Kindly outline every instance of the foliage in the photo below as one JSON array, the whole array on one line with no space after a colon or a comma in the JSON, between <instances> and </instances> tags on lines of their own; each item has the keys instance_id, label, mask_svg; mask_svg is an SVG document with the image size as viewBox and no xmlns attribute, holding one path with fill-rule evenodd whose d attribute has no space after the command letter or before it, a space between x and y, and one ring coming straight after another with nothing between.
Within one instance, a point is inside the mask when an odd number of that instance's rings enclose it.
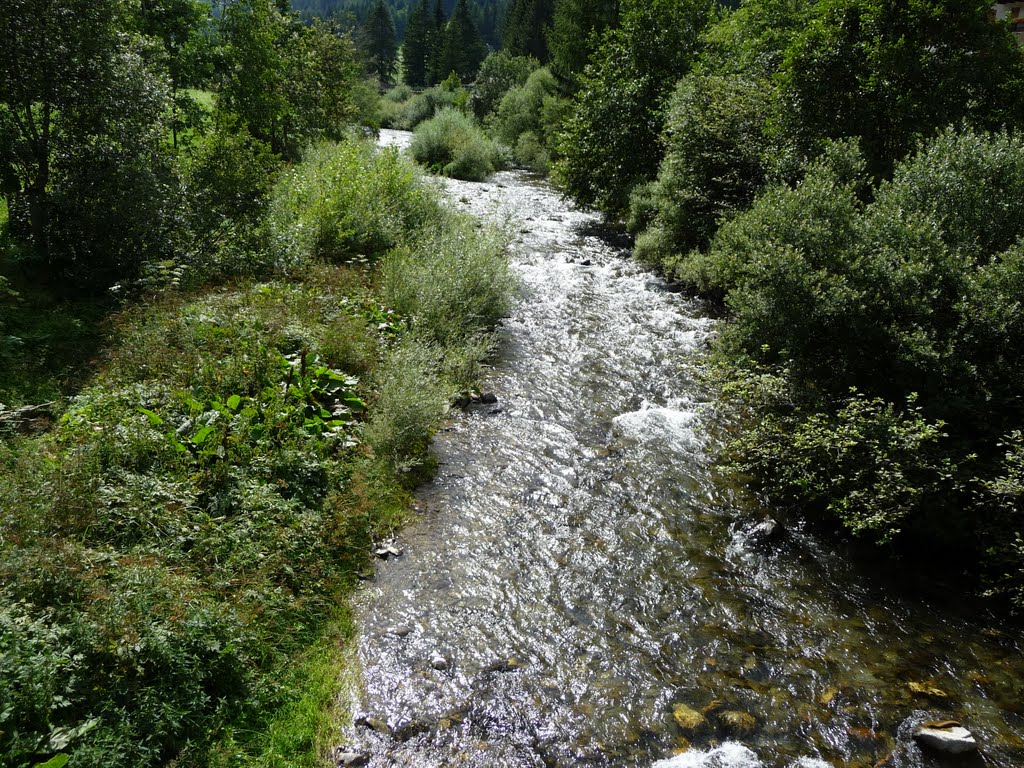
<instances>
[{"instance_id":1,"label":"foliage","mask_svg":"<svg viewBox=\"0 0 1024 768\"><path fill-rule=\"evenodd\" d=\"M418 176L413 166L394 150L378 152L371 144L354 140L340 144L320 144L309 150L303 163L282 175L273 193L270 216L271 242L280 265L289 269L302 268L318 260L346 261L364 259L391 249L441 217L441 209L434 195Z\"/></svg>"},{"instance_id":2,"label":"foliage","mask_svg":"<svg viewBox=\"0 0 1024 768\"><path fill-rule=\"evenodd\" d=\"M1009 134L950 129L895 168L893 179L868 194L866 162L850 143L829 147L797 186L777 185L764 190L749 210L724 223L706 253L693 253L679 265L679 274L724 296L735 317L722 334L717 348L734 369L755 373L765 368L782 383L760 388L777 396L750 396L750 421L736 445L737 461L773 497L830 513L855 532L890 539L900 530L951 547L974 541L978 558L989 550L988 565L1010 574L999 589L1010 595L1019 587L1017 551L1005 532L1018 529L1014 451L1002 447L1024 420L1015 362L1024 351L1024 325L1020 318L1024 226L1014 207L1024 189L1024 142Z\"/></svg>"},{"instance_id":3,"label":"foliage","mask_svg":"<svg viewBox=\"0 0 1024 768\"><path fill-rule=\"evenodd\" d=\"M389 84L393 79L398 67L398 46L394 23L389 10L382 0L377 0L361 28L359 34L359 45L368 72L376 76L382 84Z\"/></svg>"},{"instance_id":4,"label":"foliage","mask_svg":"<svg viewBox=\"0 0 1024 768\"><path fill-rule=\"evenodd\" d=\"M824 139L859 136L871 174L881 177L887 175L895 162L910 152L921 138L931 136L952 123L968 118L975 126L990 129L1019 123L1024 115L1022 51L1007 29L993 19L989 0L917 0L908 3L891 0L827 0L813 4L806 25L787 49L781 79L781 99L775 128L796 148L797 155L813 156Z\"/></svg>"},{"instance_id":5,"label":"foliage","mask_svg":"<svg viewBox=\"0 0 1024 768\"><path fill-rule=\"evenodd\" d=\"M432 118L441 111L450 108L466 111L470 96L456 76L447 80L439 85L428 89L418 94L411 95L403 102L388 109L390 116L388 123L393 127L405 130L412 130L422 123Z\"/></svg>"},{"instance_id":6,"label":"foliage","mask_svg":"<svg viewBox=\"0 0 1024 768\"><path fill-rule=\"evenodd\" d=\"M180 184L183 222L189 238L184 261L196 272L195 278L210 279L219 273L229 276L255 273L259 266L251 254L261 248L260 235L277 163L268 146L240 129L229 116L221 114L208 133L193 140L179 155L177 173ZM228 261L233 253L246 253L245 262Z\"/></svg>"},{"instance_id":7,"label":"foliage","mask_svg":"<svg viewBox=\"0 0 1024 768\"><path fill-rule=\"evenodd\" d=\"M763 130L769 106L767 99L770 89L764 81L740 76L710 76L693 73L682 79L670 103L665 132L666 153L660 167L657 180L649 187L645 198L630 200L630 226L634 231L644 230L635 247L638 257L654 263L668 263L674 256L708 244L720 221L748 207L766 179Z\"/></svg>"},{"instance_id":8,"label":"foliage","mask_svg":"<svg viewBox=\"0 0 1024 768\"><path fill-rule=\"evenodd\" d=\"M942 454L943 422L928 422L910 396L905 407L897 407L878 398L869 398L855 391L834 412L808 412L772 409L738 437L731 448L739 458L733 468L754 477L758 487L778 502L796 502L806 509L819 510L838 520L855 535L869 537L881 543L893 541L909 517L915 525L954 489L952 478L957 468ZM730 398L759 397L744 388L764 385L764 380L755 379L730 387Z\"/></svg>"},{"instance_id":9,"label":"foliage","mask_svg":"<svg viewBox=\"0 0 1024 768\"><path fill-rule=\"evenodd\" d=\"M424 232L412 243L391 251L381 264L381 293L385 301L401 315L410 319L412 332L426 343L443 348L453 348L470 341L483 330L495 325L509 310L513 281L502 255L507 239L500 231L478 231L471 221L452 219L443 227Z\"/></svg>"},{"instance_id":10,"label":"foliage","mask_svg":"<svg viewBox=\"0 0 1024 768\"><path fill-rule=\"evenodd\" d=\"M430 49L433 42L433 33L428 0L419 0L411 14L402 49L402 59L405 84L419 88L428 84Z\"/></svg>"},{"instance_id":11,"label":"foliage","mask_svg":"<svg viewBox=\"0 0 1024 768\"><path fill-rule=\"evenodd\" d=\"M29 245L51 273L66 276L83 288L103 289L124 275L130 276L142 261L163 253L168 225L166 162L162 152L163 129L160 122L168 102L167 82L147 61L152 47L135 35L121 33L128 24L125 5L117 0L90 2L63 0L43 5L20 0L0 8L0 41L5 52L0 70L0 178L9 204L11 237Z\"/></svg>"},{"instance_id":12,"label":"foliage","mask_svg":"<svg viewBox=\"0 0 1024 768\"><path fill-rule=\"evenodd\" d=\"M524 85L531 73L540 67L536 59L523 56L513 56L503 50L488 55L482 64L475 81L471 103L473 111L478 120L484 120L497 109L504 95L512 88Z\"/></svg>"},{"instance_id":13,"label":"foliage","mask_svg":"<svg viewBox=\"0 0 1024 768\"><path fill-rule=\"evenodd\" d=\"M688 71L700 47L700 36L710 19L713 3L708 0L659 0L653 3L625 2L621 27L607 33L589 68L585 71L570 114L556 147L561 158L554 169L557 177L569 195L582 204L592 205L609 214L620 215L627 209L631 188L654 178L661 158L659 139L663 125L665 107L674 82Z\"/></svg>"},{"instance_id":14,"label":"foliage","mask_svg":"<svg viewBox=\"0 0 1024 768\"><path fill-rule=\"evenodd\" d=\"M497 292L507 271L501 244L444 212L437 197L396 154L356 144L320 146L275 189L275 232L289 249L304 221L314 221L331 235L302 252L301 278L158 296L122 314L105 363L87 388L71 401L53 432L36 438L0 440L0 693L4 702L0 749L11 766L33 766L60 752L77 766L216 765L314 765L336 728L337 642L347 623L339 602L348 594L375 538L392 529L406 514L407 487L428 468L425 446L447 410L453 371L468 372L488 347L480 341L508 295ZM447 292L408 303L406 317L381 304L366 264L325 266L313 262L358 247L422 254L402 267L389 256L389 284L407 267L419 284L445 283ZM251 157L253 139L212 135L196 147L195 163L206 154ZM226 188L259 189L265 182L258 162L231 178L226 169L192 169L188 174L217 173ZM239 219L259 215L255 199L238 197ZM448 333L440 325L437 302L444 302ZM418 245L423 231L431 232L434 246ZM303 184L323 186L323 195L313 195ZM464 250L474 271L462 273Z\"/></svg>"},{"instance_id":15,"label":"foliage","mask_svg":"<svg viewBox=\"0 0 1024 768\"><path fill-rule=\"evenodd\" d=\"M549 122L551 112L559 100L557 84L554 77L548 69L542 67L531 74L524 85L510 89L505 95L491 121L491 129L497 140L512 148L516 161L540 172L546 172L550 161L549 147L554 139L554 131Z\"/></svg>"},{"instance_id":16,"label":"foliage","mask_svg":"<svg viewBox=\"0 0 1024 768\"><path fill-rule=\"evenodd\" d=\"M554 18L556 4L555 0L512 0L505 17L503 33L503 48L511 55L529 57L545 63L548 59L548 47L547 40Z\"/></svg>"},{"instance_id":17,"label":"foliage","mask_svg":"<svg viewBox=\"0 0 1024 768\"><path fill-rule=\"evenodd\" d=\"M241 118L251 133L280 154L294 158L305 143L321 139L339 140L356 114L349 94L359 75L354 46L350 38L337 35L323 23L302 26L292 17L282 13L272 0L240 0L228 6L221 25L224 53L219 106Z\"/></svg>"},{"instance_id":18,"label":"foliage","mask_svg":"<svg viewBox=\"0 0 1024 768\"><path fill-rule=\"evenodd\" d=\"M487 50L469 10L468 0L458 0L451 18L441 32L437 62L434 69L436 78L440 79L454 72L465 83L473 80L487 54Z\"/></svg>"},{"instance_id":19,"label":"foliage","mask_svg":"<svg viewBox=\"0 0 1024 768\"><path fill-rule=\"evenodd\" d=\"M495 145L467 114L451 109L444 109L431 119L417 127L410 150L416 161L429 167L433 170L455 178L482 181L498 168L500 159Z\"/></svg>"},{"instance_id":20,"label":"foliage","mask_svg":"<svg viewBox=\"0 0 1024 768\"><path fill-rule=\"evenodd\" d=\"M582 72L599 46L604 32L618 24L620 3L616 0L557 0L553 12L552 27L547 37L552 72L562 78L574 78Z\"/></svg>"}]
</instances>

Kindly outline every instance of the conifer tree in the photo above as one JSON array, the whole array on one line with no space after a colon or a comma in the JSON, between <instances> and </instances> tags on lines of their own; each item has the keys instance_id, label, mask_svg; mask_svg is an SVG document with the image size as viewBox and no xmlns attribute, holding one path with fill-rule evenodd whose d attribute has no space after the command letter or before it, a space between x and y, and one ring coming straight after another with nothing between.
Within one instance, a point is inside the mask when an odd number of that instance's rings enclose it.
<instances>
[{"instance_id":1,"label":"conifer tree","mask_svg":"<svg viewBox=\"0 0 1024 768\"><path fill-rule=\"evenodd\" d=\"M554 16L555 0L513 0L506 17L503 38L503 44L506 51L515 56L531 56L542 62L546 62L548 58L547 36Z\"/></svg>"},{"instance_id":2,"label":"conifer tree","mask_svg":"<svg viewBox=\"0 0 1024 768\"><path fill-rule=\"evenodd\" d=\"M407 84L414 87L422 87L427 85L430 44L433 37L431 33L431 18L427 0L421 0L414 9L409 19L402 51L404 78Z\"/></svg>"},{"instance_id":3,"label":"conifer tree","mask_svg":"<svg viewBox=\"0 0 1024 768\"><path fill-rule=\"evenodd\" d=\"M445 27L441 37L441 43L437 73L439 79L443 79L447 73L455 72L464 82L473 79L486 55L487 51L470 11L467 0L459 0L455 8L451 19Z\"/></svg>"},{"instance_id":4,"label":"conifer tree","mask_svg":"<svg viewBox=\"0 0 1024 768\"><path fill-rule=\"evenodd\" d=\"M360 38L369 71L377 76L382 83L391 83L397 70L397 42L395 28L391 14L383 0L377 0L361 31Z\"/></svg>"},{"instance_id":5,"label":"conifer tree","mask_svg":"<svg viewBox=\"0 0 1024 768\"><path fill-rule=\"evenodd\" d=\"M555 4L552 29L548 37L548 44L552 70L561 77L570 78L581 73L599 44L601 35L607 29L617 25L620 11L620 0L557 0Z\"/></svg>"}]
</instances>

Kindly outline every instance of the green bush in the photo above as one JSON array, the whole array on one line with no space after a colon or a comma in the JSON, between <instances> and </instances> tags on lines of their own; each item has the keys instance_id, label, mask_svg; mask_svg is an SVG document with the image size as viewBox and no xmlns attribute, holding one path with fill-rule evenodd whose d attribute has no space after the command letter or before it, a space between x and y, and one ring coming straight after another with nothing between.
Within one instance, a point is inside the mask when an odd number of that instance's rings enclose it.
<instances>
[{"instance_id":1,"label":"green bush","mask_svg":"<svg viewBox=\"0 0 1024 768\"><path fill-rule=\"evenodd\" d=\"M720 221L747 208L766 179L764 126L771 92L770 82L737 76L726 77L690 74L681 81L670 103L665 131L666 151L656 181L631 198L629 220L634 231L647 230L637 243L636 253L639 258L654 264L665 263L675 255L707 246Z\"/></svg>"},{"instance_id":2,"label":"green bush","mask_svg":"<svg viewBox=\"0 0 1024 768\"><path fill-rule=\"evenodd\" d=\"M381 295L386 303L411 321L414 334L427 342L449 348L455 348L492 328L507 312L510 306L513 282L504 253L508 240L502 232L490 230L479 231L469 220L453 219L445 228L427 232L413 244L393 250L381 263Z\"/></svg>"},{"instance_id":3,"label":"green bush","mask_svg":"<svg viewBox=\"0 0 1024 768\"><path fill-rule=\"evenodd\" d=\"M548 69L542 68L531 73L525 84L511 89L505 94L490 122L490 129L496 139L512 149L517 162L540 172L546 172L550 161L550 154L547 149L553 138L553 134L549 133L552 104L558 101L558 88L556 80Z\"/></svg>"},{"instance_id":4,"label":"green bush","mask_svg":"<svg viewBox=\"0 0 1024 768\"><path fill-rule=\"evenodd\" d=\"M425 451L430 438L447 413L450 393L440 375L441 354L437 348L411 339L392 351L379 374L378 391L372 415L365 426L363 436L375 458L403 472L414 469L427 459Z\"/></svg>"},{"instance_id":5,"label":"green bush","mask_svg":"<svg viewBox=\"0 0 1024 768\"><path fill-rule=\"evenodd\" d=\"M500 157L494 144L474 122L470 116L453 109L445 109L416 129L411 147L412 156L419 162L440 173L457 178L475 181L482 181L495 171L500 163Z\"/></svg>"},{"instance_id":6,"label":"green bush","mask_svg":"<svg viewBox=\"0 0 1024 768\"><path fill-rule=\"evenodd\" d=\"M207 134L195 137L177 158L177 174L179 179L182 216L187 234L184 260L191 271L189 278L192 283L217 277L234 277L257 274L265 265L252 256L266 249L262 242L263 224L278 162L268 146L241 130L234 120L222 115Z\"/></svg>"},{"instance_id":7,"label":"green bush","mask_svg":"<svg viewBox=\"0 0 1024 768\"><path fill-rule=\"evenodd\" d=\"M413 130L419 125L447 109L454 109L464 113L468 110L469 95L458 79L449 77L446 81L411 97L397 108L389 108L388 112L392 115L390 125L395 128L406 130Z\"/></svg>"},{"instance_id":8,"label":"green bush","mask_svg":"<svg viewBox=\"0 0 1024 768\"><path fill-rule=\"evenodd\" d=\"M780 184L763 192L748 211L723 224L705 253L693 253L679 264L679 272L703 288L719 291L735 314L716 345L742 381L757 380L739 399L751 401L749 424L736 445L739 462L771 496L810 510L824 510L855 532L887 540L902 531L954 549L969 543L995 574L998 592L1020 599L1022 554L1010 532L1019 530L1019 451L1013 438L1024 421L1017 362L1024 353L1020 298L1024 293L1024 224L1018 204L1024 183L1024 141L1007 133L989 134L950 129L897 167L893 179L869 194L863 158L850 143L830 146L795 188Z\"/></svg>"},{"instance_id":9,"label":"green bush","mask_svg":"<svg viewBox=\"0 0 1024 768\"><path fill-rule=\"evenodd\" d=\"M371 143L353 140L342 144L319 144L309 150L303 162L283 174L274 191L270 215L271 244L282 267L293 268L319 260L349 260L359 257L369 257L392 248L443 215L435 196L422 181L414 166L393 150L378 151Z\"/></svg>"}]
</instances>

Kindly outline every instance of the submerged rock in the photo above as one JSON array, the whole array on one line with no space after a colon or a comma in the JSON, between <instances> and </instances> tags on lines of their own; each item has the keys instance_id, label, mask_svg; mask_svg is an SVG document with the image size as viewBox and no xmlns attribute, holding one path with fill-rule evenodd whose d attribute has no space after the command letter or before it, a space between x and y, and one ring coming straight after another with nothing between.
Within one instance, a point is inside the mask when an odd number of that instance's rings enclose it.
<instances>
[{"instance_id":1,"label":"submerged rock","mask_svg":"<svg viewBox=\"0 0 1024 768\"><path fill-rule=\"evenodd\" d=\"M736 710L727 710L719 713L715 716L732 731L738 734L747 734L753 731L757 726L757 722L756 718L748 713Z\"/></svg>"},{"instance_id":2,"label":"submerged rock","mask_svg":"<svg viewBox=\"0 0 1024 768\"><path fill-rule=\"evenodd\" d=\"M752 546L761 547L773 545L778 543L784 538L785 530L783 526L775 520L771 518L767 518L751 528L747 535L747 540Z\"/></svg>"},{"instance_id":3,"label":"submerged rock","mask_svg":"<svg viewBox=\"0 0 1024 768\"><path fill-rule=\"evenodd\" d=\"M935 751L951 754L961 754L976 751L978 746L973 734L956 721L951 720L946 721L922 723L914 732L914 738L919 744Z\"/></svg>"},{"instance_id":4,"label":"submerged rock","mask_svg":"<svg viewBox=\"0 0 1024 768\"><path fill-rule=\"evenodd\" d=\"M676 704L673 710L673 716L679 727L685 731L694 731L698 729L706 723L706 719L704 715L688 706L684 704Z\"/></svg>"},{"instance_id":5,"label":"submerged rock","mask_svg":"<svg viewBox=\"0 0 1024 768\"><path fill-rule=\"evenodd\" d=\"M439 671L447 670L450 665L448 660L444 656L437 652L436 652L431 656L430 663L432 668Z\"/></svg>"}]
</instances>

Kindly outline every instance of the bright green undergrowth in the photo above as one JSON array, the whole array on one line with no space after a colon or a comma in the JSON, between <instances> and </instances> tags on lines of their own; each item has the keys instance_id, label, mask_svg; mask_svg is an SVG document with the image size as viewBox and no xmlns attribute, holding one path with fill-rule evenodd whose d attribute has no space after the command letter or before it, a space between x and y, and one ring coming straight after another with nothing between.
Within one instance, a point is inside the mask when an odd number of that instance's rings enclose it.
<instances>
[{"instance_id":1,"label":"bright green undergrowth","mask_svg":"<svg viewBox=\"0 0 1024 768\"><path fill-rule=\"evenodd\" d=\"M410 150L415 160L436 172L456 178L474 181L483 181L501 165L501 159L496 146L468 114L452 109L444 109L435 116L417 127Z\"/></svg>"},{"instance_id":2,"label":"bright green undergrowth","mask_svg":"<svg viewBox=\"0 0 1024 768\"><path fill-rule=\"evenodd\" d=\"M438 204L435 191L397 154L348 144L319 146L277 183L270 225L271 258L253 255L260 263L278 266L260 277L156 295L117 316L105 361L80 393L64 403L57 427L38 437L3 436L0 446L0 748L6 766L32 766L64 753L76 768L158 765L307 766L322 765L341 716L335 701L344 669L342 649L352 629L345 602L375 540L406 521L409 490L432 469L426 449L454 394L468 385L489 349L488 333L510 300L501 236L476 229Z\"/></svg>"}]
</instances>

